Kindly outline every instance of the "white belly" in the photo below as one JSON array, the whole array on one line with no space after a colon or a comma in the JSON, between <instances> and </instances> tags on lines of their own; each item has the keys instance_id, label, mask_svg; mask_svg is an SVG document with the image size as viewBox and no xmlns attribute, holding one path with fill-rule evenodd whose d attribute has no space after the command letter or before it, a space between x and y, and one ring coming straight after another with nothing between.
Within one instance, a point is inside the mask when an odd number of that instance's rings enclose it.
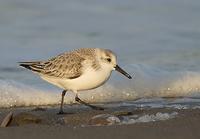
<instances>
[{"instance_id":1,"label":"white belly","mask_svg":"<svg viewBox=\"0 0 200 139\"><path fill-rule=\"evenodd\" d=\"M106 82L109 78L111 74L111 71L109 70L101 70L95 71L92 69L84 72L84 74L79 77L75 79L67 79L55 78L48 76L41 76L43 79L63 89L68 90L77 90L75 91L87 90L99 87L100 86Z\"/></svg>"}]
</instances>

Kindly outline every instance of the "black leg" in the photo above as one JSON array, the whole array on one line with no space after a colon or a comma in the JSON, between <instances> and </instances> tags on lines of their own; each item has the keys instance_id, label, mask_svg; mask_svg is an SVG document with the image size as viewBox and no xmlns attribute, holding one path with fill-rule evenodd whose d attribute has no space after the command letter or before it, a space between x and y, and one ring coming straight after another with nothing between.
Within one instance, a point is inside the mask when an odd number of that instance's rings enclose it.
<instances>
[{"instance_id":1,"label":"black leg","mask_svg":"<svg viewBox=\"0 0 200 139\"><path fill-rule=\"evenodd\" d=\"M76 95L75 100L80 103L85 105L95 110L104 110L104 108L95 106L94 105L90 105L90 104L83 101Z\"/></svg>"},{"instance_id":2,"label":"black leg","mask_svg":"<svg viewBox=\"0 0 200 139\"><path fill-rule=\"evenodd\" d=\"M61 103L59 113L57 114L64 114L63 109L64 97L67 91L65 90L63 90L62 95Z\"/></svg>"}]
</instances>

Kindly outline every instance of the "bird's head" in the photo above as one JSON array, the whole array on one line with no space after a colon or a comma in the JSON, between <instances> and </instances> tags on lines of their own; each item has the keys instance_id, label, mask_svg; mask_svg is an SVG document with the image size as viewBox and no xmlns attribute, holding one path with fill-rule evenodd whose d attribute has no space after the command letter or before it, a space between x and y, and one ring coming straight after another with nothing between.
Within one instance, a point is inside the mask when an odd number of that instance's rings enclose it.
<instances>
[{"instance_id":1,"label":"bird's head","mask_svg":"<svg viewBox=\"0 0 200 139\"><path fill-rule=\"evenodd\" d=\"M114 54L111 50L105 49L98 49L98 53L97 57L99 62L100 60L100 64L102 67L110 69L110 71L116 70L117 71L126 76L127 78L132 79L132 77L126 72L121 68L118 66L117 62L117 58L116 54Z\"/></svg>"}]
</instances>

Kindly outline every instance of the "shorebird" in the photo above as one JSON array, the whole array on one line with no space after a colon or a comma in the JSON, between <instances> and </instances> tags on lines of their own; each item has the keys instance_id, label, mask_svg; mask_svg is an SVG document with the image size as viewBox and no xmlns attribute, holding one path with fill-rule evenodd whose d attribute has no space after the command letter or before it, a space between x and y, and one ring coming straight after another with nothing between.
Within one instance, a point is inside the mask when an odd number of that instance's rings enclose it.
<instances>
[{"instance_id":1,"label":"shorebird","mask_svg":"<svg viewBox=\"0 0 200 139\"><path fill-rule=\"evenodd\" d=\"M63 89L59 113L57 114L64 114L63 110L64 96L68 90L74 92L76 96L74 100L97 110L103 110L103 108L92 105L81 100L78 96L78 91L88 90L96 88L102 85L109 79L111 74L113 70L115 70L121 73L127 77L127 78L132 79L130 75L117 65L117 58L115 54L110 50L106 49L94 48L82 48L70 52L66 52L59 55L50 59L45 61L23 62L19 62L20 66L30 70L38 74L41 78L50 83L54 85Z\"/></svg>"}]
</instances>

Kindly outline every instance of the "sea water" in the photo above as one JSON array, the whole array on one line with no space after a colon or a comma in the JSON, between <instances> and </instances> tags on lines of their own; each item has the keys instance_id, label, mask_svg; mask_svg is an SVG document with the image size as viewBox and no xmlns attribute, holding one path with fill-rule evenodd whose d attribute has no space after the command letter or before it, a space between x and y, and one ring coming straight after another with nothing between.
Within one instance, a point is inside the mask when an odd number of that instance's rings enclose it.
<instances>
[{"instance_id":1,"label":"sea water","mask_svg":"<svg viewBox=\"0 0 200 139\"><path fill-rule=\"evenodd\" d=\"M121 102L120 105L134 105L138 107L165 107L188 108L193 107L197 108L200 104L200 1L196 0L133 0L108 0L88 0L84 1L78 0L41 0L0 0L0 107L24 106L41 105L54 105L60 102L60 95L62 90L49 84L42 80L36 75L18 66L17 62L21 61L44 60L66 51L84 47L95 47L111 49L117 54L119 65L134 77L130 80L114 71L109 81L104 85L96 89L88 91L80 92L80 97L88 102L95 103ZM70 91L65 98L65 102L69 104L74 102L74 94ZM168 99L169 97L174 99Z\"/></svg>"}]
</instances>

